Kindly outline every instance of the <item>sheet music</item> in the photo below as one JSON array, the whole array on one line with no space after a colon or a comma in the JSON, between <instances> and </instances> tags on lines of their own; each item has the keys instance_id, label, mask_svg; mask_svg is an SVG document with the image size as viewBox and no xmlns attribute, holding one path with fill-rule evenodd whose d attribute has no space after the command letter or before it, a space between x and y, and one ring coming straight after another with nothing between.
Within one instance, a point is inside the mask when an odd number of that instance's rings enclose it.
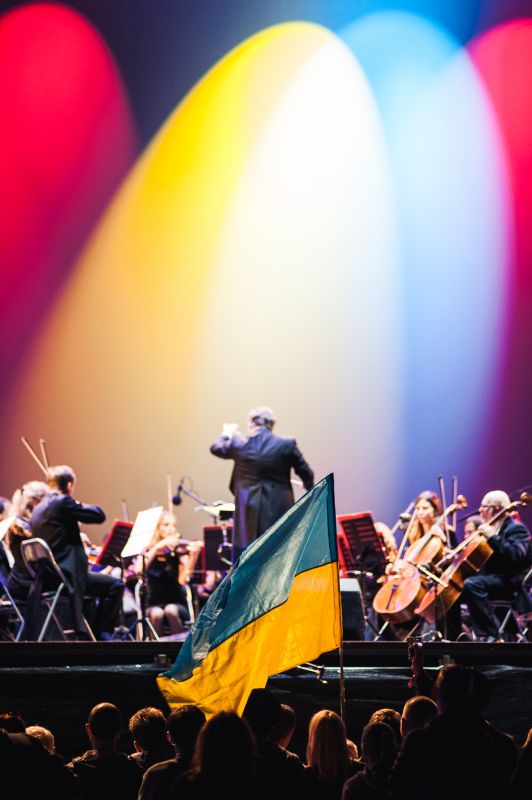
<instances>
[{"instance_id":1,"label":"sheet music","mask_svg":"<svg viewBox=\"0 0 532 800\"><path fill-rule=\"evenodd\" d=\"M143 552L149 545L153 535L156 529L164 509L161 505L153 508L148 509L138 512L129 538L121 553L121 558L126 558L136 556Z\"/></svg>"}]
</instances>

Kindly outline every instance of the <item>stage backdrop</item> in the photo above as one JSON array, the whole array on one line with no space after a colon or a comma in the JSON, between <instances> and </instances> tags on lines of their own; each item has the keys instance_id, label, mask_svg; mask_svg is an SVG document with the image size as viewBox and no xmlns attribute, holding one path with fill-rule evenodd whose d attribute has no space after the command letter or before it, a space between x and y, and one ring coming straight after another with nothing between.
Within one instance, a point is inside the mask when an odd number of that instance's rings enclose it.
<instances>
[{"instance_id":1,"label":"stage backdrop","mask_svg":"<svg viewBox=\"0 0 532 800\"><path fill-rule=\"evenodd\" d=\"M530 466L532 373L528 365L532 318L532 2L345 2L326 0L169 3L139 0L99 3L0 4L0 175L0 251L3 306L0 493L8 496L25 481L41 476L19 440L45 438L52 462L70 464L78 471L78 498L103 505L112 521L126 499L130 516L154 503L166 504L166 473L176 486L181 477L205 500L229 499L230 464L212 458L208 447L226 421L245 427L247 409L261 403L274 407L278 432L295 436L318 478L334 471L338 513L367 510L389 524L422 489L435 488L437 476L456 477L473 507L487 488L514 491L532 482ZM186 496L179 512L182 535L193 539L210 519Z\"/></svg>"}]
</instances>

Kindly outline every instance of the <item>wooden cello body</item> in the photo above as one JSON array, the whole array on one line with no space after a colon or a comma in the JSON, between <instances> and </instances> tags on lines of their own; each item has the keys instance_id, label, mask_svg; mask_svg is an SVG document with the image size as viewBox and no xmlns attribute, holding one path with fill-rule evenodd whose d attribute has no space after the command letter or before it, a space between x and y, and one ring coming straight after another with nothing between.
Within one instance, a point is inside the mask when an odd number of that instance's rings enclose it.
<instances>
[{"instance_id":1,"label":"wooden cello body","mask_svg":"<svg viewBox=\"0 0 532 800\"><path fill-rule=\"evenodd\" d=\"M387 576L386 581L376 594L373 601L373 607L376 613L380 615L386 621L397 623L409 621L413 618L415 609L422 600L426 592L426 584L415 565L404 562L399 572Z\"/></svg>"},{"instance_id":2,"label":"wooden cello body","mask_svg":"<svg viewBox=\"0 0 532 800\"><path fill-rule=\"evenodd\" d=\"M489 559L493 551L488 541L480 534L475 534L467 543L454 557L452 562L439 577L440 582L434 583L422 598L414 612L430 623L434 623L442 618L461 595L466 578L478 573Z\"/></svg>"}]
</instances>

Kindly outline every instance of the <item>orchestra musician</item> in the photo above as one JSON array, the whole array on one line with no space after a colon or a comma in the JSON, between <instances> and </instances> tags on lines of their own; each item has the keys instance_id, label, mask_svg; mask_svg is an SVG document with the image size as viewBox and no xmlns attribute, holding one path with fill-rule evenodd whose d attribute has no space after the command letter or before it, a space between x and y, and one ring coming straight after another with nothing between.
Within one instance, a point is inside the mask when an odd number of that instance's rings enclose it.
<instances>
[{"instance_id":1,"label":"orchestra musician","mask_svg":"<svg viewBox=\"0 0 532 800\"><path fill-rule=\"evenodd\" d=\"M521 586L522 579L532 563L532 548L530 532L521 521L512 518L509 511L510 499L507 493L501 490L494 490L487 493L482 500L479 510L482 522L478 530L488 541L494 552L479 573L467 578L464 582L462 600L468 607L471 617L473 631L479 641L496 642L499 627L489 604L489 599L513 599L518 592L517 602L521 611L526 612L530 611L530 600ZM501 515L498 520L491 523L496 515Z\"/></svg>"},{"instance_id":2,"label":"orchestra musician","mask_svg":"<svg viewBox=\"0 0 532 800\"><path fill-rule=\"evenodd\" d=\"M438 519L441 515L441 506L439 498L434 492L427 490L420 493L415 502L414 514L407 528L407 538L408 546L404 558L395 559L393 551L390 552L390 562L386 570L388 574L392 572L400 572L404 569L405 561L414 550L413 545L420 542L424 537L429 544L434 537L444 548L446 540L445 533L438 523Z\"/></svg>"},{"instance_id":3,"label":"orchestra musician","mask_svg":"<svg viewBox=\"0 0 532 800\"><path fill-rule=\"evenodd\" d=\"M41 481L30 481L23 485L22 489L18 489L13 496L11 507L12 513L15 517L6 535L6 543L13 562L7 579L8 588L15 600L25 601L32 584L32 579L26 568L21 551L21 544L23 540L32 536L30 520L33 509L48 492L48 485Z\"/></svg>"},{"instance_id":4,"label":"orchestra musician","mask_svg":"<svg viewBox=\"0 0 532 800\"><path fill-rule=\"evenodd\" d=\"M171 634L181 633L184 629L184 625L190 618L188 581L197 561L201 548L201 542L183 542L177 528L177 521L175 515L168 511L163 511L156 529L145 553L134 561L133 570L140 575L144 569L147 580L147 605L146 614L158 636L162 635L165 619Z\"/></svg>"},{"instance_id":5,"label":"orchestra musician","mask_svg":"<svg viewBox=\"0 0 532 800\"><path fill-rule=\"evenodd\" d=\"M396 574L403 576L402 580L408 583L408 574L412 564L427 568L429 572L434 570L433 564L448 552L446 535L440 523L443 518L439 497L434 492L427 490L420 493L415 502L414 514L407 527L406 535L408 546L403 556L390 562L386 569L387 576ZM438 635L444 634L447 639L456 639L461 632L460 607L457 603L447 612L446 619L437 623L436 630L440 631ZM404 638L412 624L418 625L420 619L415 619L410 623L392 624L392 629L399 638ZM418 632L425 636L435 632L435 627L422 620ZM451 529L450 534L452 547L455 543L455 535Z\"/></svg>"},{"instance_id":6,"label":"orchestra musician","mask_svg":"<svg viewBox=\"0 0 532 800\"><path fill-rule=\"evenodd\" d=\"M81 537L79 523L98 524L105 521L105 514L99 506L80 503L74 499L76 476L72 468L65 465L48 468L48 485L50 490L33 510L30 521L33 536L42 539L47 542L58 564L72 585L73 593L70 598L74 629L78 638L83 639L88 637L83 621L83 600L85 596L97 598L97 607L93 622L94 633L99 638L111 638L118 619L125 584L117 578L100 573L89 572L87 555Z\"/></svg>"},{"instance_id":7,"label":"orchestra musician","mask_svg":"<svg viewBox=\"0 0 532 800\"><path fill-rule=\"evenodd\" d=\"M482 519L479 515L475 514L475 515L468 517L463 526L463 531L464 539L467 539L475 535L475 534L482 523Z\"/></svg>"},{"instance_id":8,"label":"orchestra musician","mask_svg":"<svg viewBox=\"0 0 532 800\"><path fill-rule=\"evenodd\" d=\"M292 468L301 479L307 491L314 485L314 473L302 455L294 439L280 437L272 433L276 418L270 408L262 406L248 412L248 436L241 434L234 423L225 423L221 435L209 449L214 456L235 461L229 488L235 497L235 515L233 537L234 554L235 558L253 541L279 519L295 502L290 478Z\"/></svg>"}]
</instances>

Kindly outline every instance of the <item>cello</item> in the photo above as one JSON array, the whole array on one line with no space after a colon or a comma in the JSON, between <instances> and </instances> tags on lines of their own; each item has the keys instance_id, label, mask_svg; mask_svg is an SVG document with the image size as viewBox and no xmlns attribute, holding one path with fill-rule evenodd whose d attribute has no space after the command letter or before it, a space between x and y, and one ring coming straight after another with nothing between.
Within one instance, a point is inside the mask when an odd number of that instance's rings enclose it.
<instances>
[{"instance_id":1,"label":"cello","mask_svg":"<svg viewBox=\"0 0 532 800\"><path fill-rule=\"evenodd\" d=\"M468 538L464 540L447 556L442 561L447 561L452 555L452 560L440 575L438 579L422 599L414 612L420 616L428 622L433 623L442 618L461 595L465 580L481 570L493 553L489 540L482 531L477 531ZM525 506L532 501L532 496L524 491L518 499L499 511L489 522L490 526L497 522L507 513L519 507ZM442 566L441 562L436 567Z\"/></svg>"},{"instance_id":2,"label":"cello","mask_svg":"<svg viewBox=\"0 0 532 800\"><path fill-rule=\"evenodd\" d=\"M439 578L430 568L433 561L443 555L445 548L443 540L435 530L448 515L454 513L457 508L467 506L467 500L461 494L457 499L457 503L449 506L422 537L408 546L402 560L401 554L417 520L417 510L412 516L402 540L397 556L392 566L392 572L388 575L384 584L375 595L372 608L385 620L394 623L407 622L414 617L429 588L430 581L438 582Z\"/></svg>"}]
</instances>

